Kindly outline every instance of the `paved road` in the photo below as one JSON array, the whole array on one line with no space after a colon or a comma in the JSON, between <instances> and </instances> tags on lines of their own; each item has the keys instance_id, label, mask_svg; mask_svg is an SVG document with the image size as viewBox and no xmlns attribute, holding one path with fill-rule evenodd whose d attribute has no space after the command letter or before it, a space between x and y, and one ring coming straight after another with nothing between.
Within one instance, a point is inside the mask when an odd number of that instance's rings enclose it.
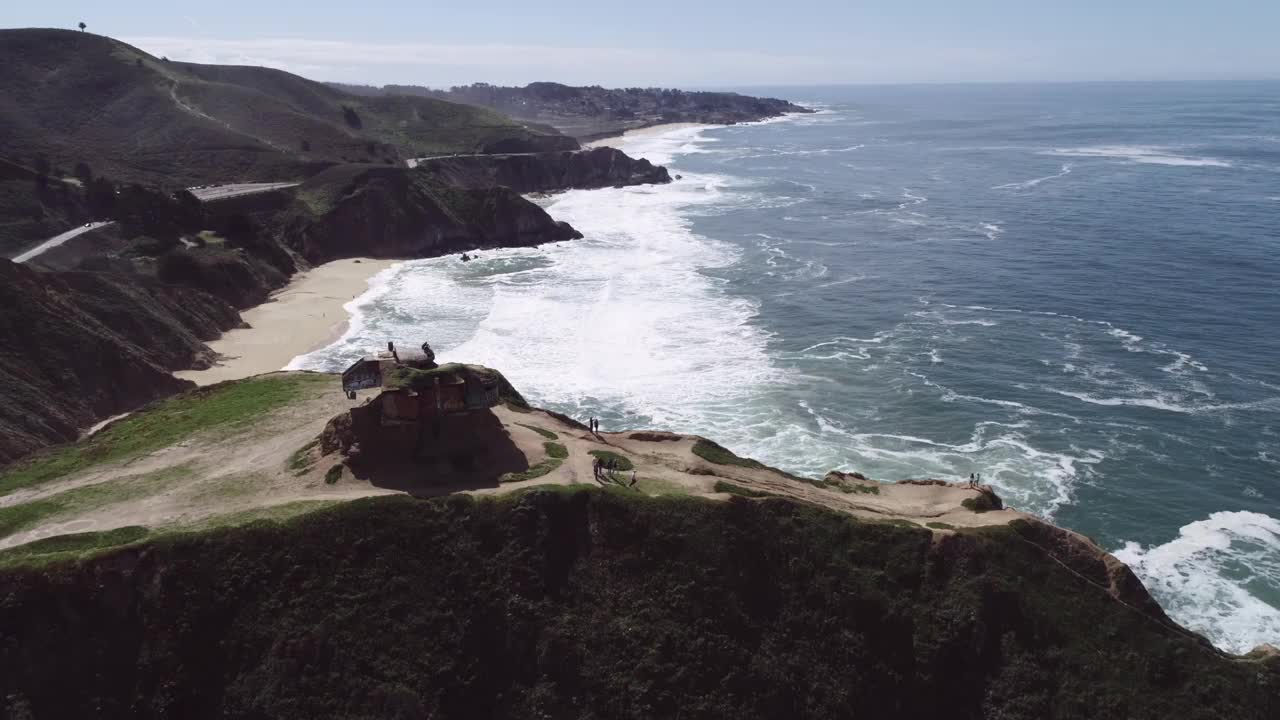
<instances>
[{"instance_id":1,"label":"paved road","mask_svg":"<svg viewBox=\"0 0 1280 720\"><path fill-rule=\"evenodd\" d=\"M278 182L276 183L243 183L201 187L188 189L193 195L202 201L216 200L298 186L298 182Z\"/></svg>"},{"instance_id":2,"label":"paved road","mask_svg":"<svg viewBox=\"0 0 1280 720\"><path fill-rule=\"evenodd\" d=\"M497 158L521 156L530 156L557 153L562 151L551 151L547 152L504 153L450 154L407 159L406 164L411 168L415 167L420 163L431 160L474 157L482 157Z\"/></svg>"},{"instance_id":3,"label":"paved road","mask_svg":"<svg viewBox=\"0 0 1280 720\"><path fill-rule=\"evenodd\" d=\"M298 182L279 182L275 183L243 183L191 188L190 191L201 201L217 200L296 186ZM110 224L113 221L102 221L79 227L56 236L33 248L13 258L13 262L22 263L40 255L49 249L60 246L69 240L85 232Z\"/></svg>"},{"instance_id":4,"label":"paved road","mask_svg":"<svg viewBox=\"0 0 1280 720\"><path fill-rule=\"evenodd\" d=\"M29 250L13 258L15 263L22 263L40 255L49 249L59 246L73 238L88 231L111 224L112 221L101 221L82 226L60 234Z\"/></svg>"}]
</instances>

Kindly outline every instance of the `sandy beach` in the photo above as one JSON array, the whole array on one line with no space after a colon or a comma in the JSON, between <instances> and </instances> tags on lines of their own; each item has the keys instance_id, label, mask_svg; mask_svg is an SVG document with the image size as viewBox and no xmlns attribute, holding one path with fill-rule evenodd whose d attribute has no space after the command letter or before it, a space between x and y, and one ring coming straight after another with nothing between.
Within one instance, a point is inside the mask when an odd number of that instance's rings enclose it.
<instances>
[{"instance_id":1,"label":"sandy beach","mask_svg":"<svg viewBox=\"0 0 1280 720\"><path fill-rule=\"evenodd\" d=\"M698 123L668 123L647 127L628 130L622 134L603 138L585 143L584 147L589 148L608 146L622 138L631 138L658 135L675 130L698 127L710 127L709 125Z\"/></svg>"},{"instance_id":2,"label":"sandy beach","mask_svg":"<svg viewBox=\"0 0 1280 720\"><path fill-rule=\"evenodd\" d=\"M392 260L348 259L327 263L295 276L292 281L263 304L241 313L250 328L230 330L219 339L207 344L223 358L216 366L205 370L176 371L175 376L204 385L280 370L295 357L321 348L338 339L346 329L349 318L343 306L367 290L369 281L377 273L394 265Z\"/></svg>"}]
</instances>

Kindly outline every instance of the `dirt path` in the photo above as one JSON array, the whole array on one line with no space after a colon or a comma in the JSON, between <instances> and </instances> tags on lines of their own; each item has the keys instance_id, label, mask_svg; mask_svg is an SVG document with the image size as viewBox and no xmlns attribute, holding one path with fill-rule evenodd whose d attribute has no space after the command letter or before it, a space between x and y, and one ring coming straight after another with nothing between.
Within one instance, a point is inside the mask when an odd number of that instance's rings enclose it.
<instances>
[{"instance_id":1,"label":"dirt path","mask_svg":"<svg viewBox=\"0 0 1280 720\"><path fill-rule=\"evenodd\" d=\"M375 484L377 480L359 479L346 469L337 481L325 478L341 457L320 457L318 449L297 455L317 438L329 420L353 405L340 391L336 376L332 393L313 393L237 432L221 435L196 435L171 446L124 462L95 467L67 478L0 497L0 508L41 500L88 486L102 486L97 502L59 512L37 524L0 540L0 549L59 534L140 525L156 528L198 527L228 514L263 512L301 502L343 500L399 492ZM694 453L697 437L658 433L590 433L540 411L518 412L502 406L491 411L502 424L502 435L489 442L514 445L532 467L547 459L546 438L526 425L552 433L569 454L552 472L526 481L498 484L490 477L465 478L437 493L458 491L492 495L547 484L592 485L610 484L594 478L592 450L605 450L621 454L634 462L638 491L653 495L676 494L727 500L732 496L715 490L720 481L754 492L798 499L867 519L907 521L922 525L933 522L935 531L1004 523L1025 515L1009 510L977 514L960 505L979 491L958 486L867 483L865 492L846 484L823 488L794 479L772 470L711 463ZM617 485L630 486L631 471L616 473ZM429 485L413 494L437 494Z\"/></svg>"}]
</instances>

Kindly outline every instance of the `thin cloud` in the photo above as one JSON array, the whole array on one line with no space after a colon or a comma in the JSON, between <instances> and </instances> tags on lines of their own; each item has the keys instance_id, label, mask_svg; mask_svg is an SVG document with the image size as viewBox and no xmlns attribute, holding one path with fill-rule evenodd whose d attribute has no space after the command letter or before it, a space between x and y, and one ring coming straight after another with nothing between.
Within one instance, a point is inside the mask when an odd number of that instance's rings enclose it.
<instances>
[{"instance_id":1,"label":"thin cloud","mask_svg":"<svg viewBox=\"0 0 1280 720\"><path fill-rule=\"evenodd\" d=\"M747 51L687 50L497 44L366 43L288 38L221 40L187 37L162 36L129 38L125 40L155 55L202 63L266 65L319 79L375 83L409 83L439 86L484 81L507 84L553 79L571 84L656 85L811 84L825 82L876 81L886 68L883 58L827 57ZM954 60L969 67L992 65L1006 61L990 52L955 51Z\"/></svg>"}]
</instances>

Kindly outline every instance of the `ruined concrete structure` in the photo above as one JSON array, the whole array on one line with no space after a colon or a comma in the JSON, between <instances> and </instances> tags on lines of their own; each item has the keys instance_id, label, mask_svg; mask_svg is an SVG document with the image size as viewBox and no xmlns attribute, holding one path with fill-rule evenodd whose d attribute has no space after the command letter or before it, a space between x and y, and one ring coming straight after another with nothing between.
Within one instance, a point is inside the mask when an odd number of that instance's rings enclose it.
<instances>
[{"instance_id":1,"label":"ruined concrete structure","mask_svg":"<svg viewBox=\"0 0 1280 720\"><path fill-rule=\"evenodd\" d=\"M419 462L470 456L483 449L482 433L476 433L479 425L488 425L492 417L487 411L503 402L504 388L509 389L500 373L478 366L455 364L437 365L429 345L424 343L421 352L401 353L389 342L387 351L357 361L342 374L342 388L349 398L356 399L360 390L379 389L379 393L334 421L326 431L324 441L326 449L340 450L354 461L375 456L381 461L408 460Z\"/></svg>"}]
</instances>

